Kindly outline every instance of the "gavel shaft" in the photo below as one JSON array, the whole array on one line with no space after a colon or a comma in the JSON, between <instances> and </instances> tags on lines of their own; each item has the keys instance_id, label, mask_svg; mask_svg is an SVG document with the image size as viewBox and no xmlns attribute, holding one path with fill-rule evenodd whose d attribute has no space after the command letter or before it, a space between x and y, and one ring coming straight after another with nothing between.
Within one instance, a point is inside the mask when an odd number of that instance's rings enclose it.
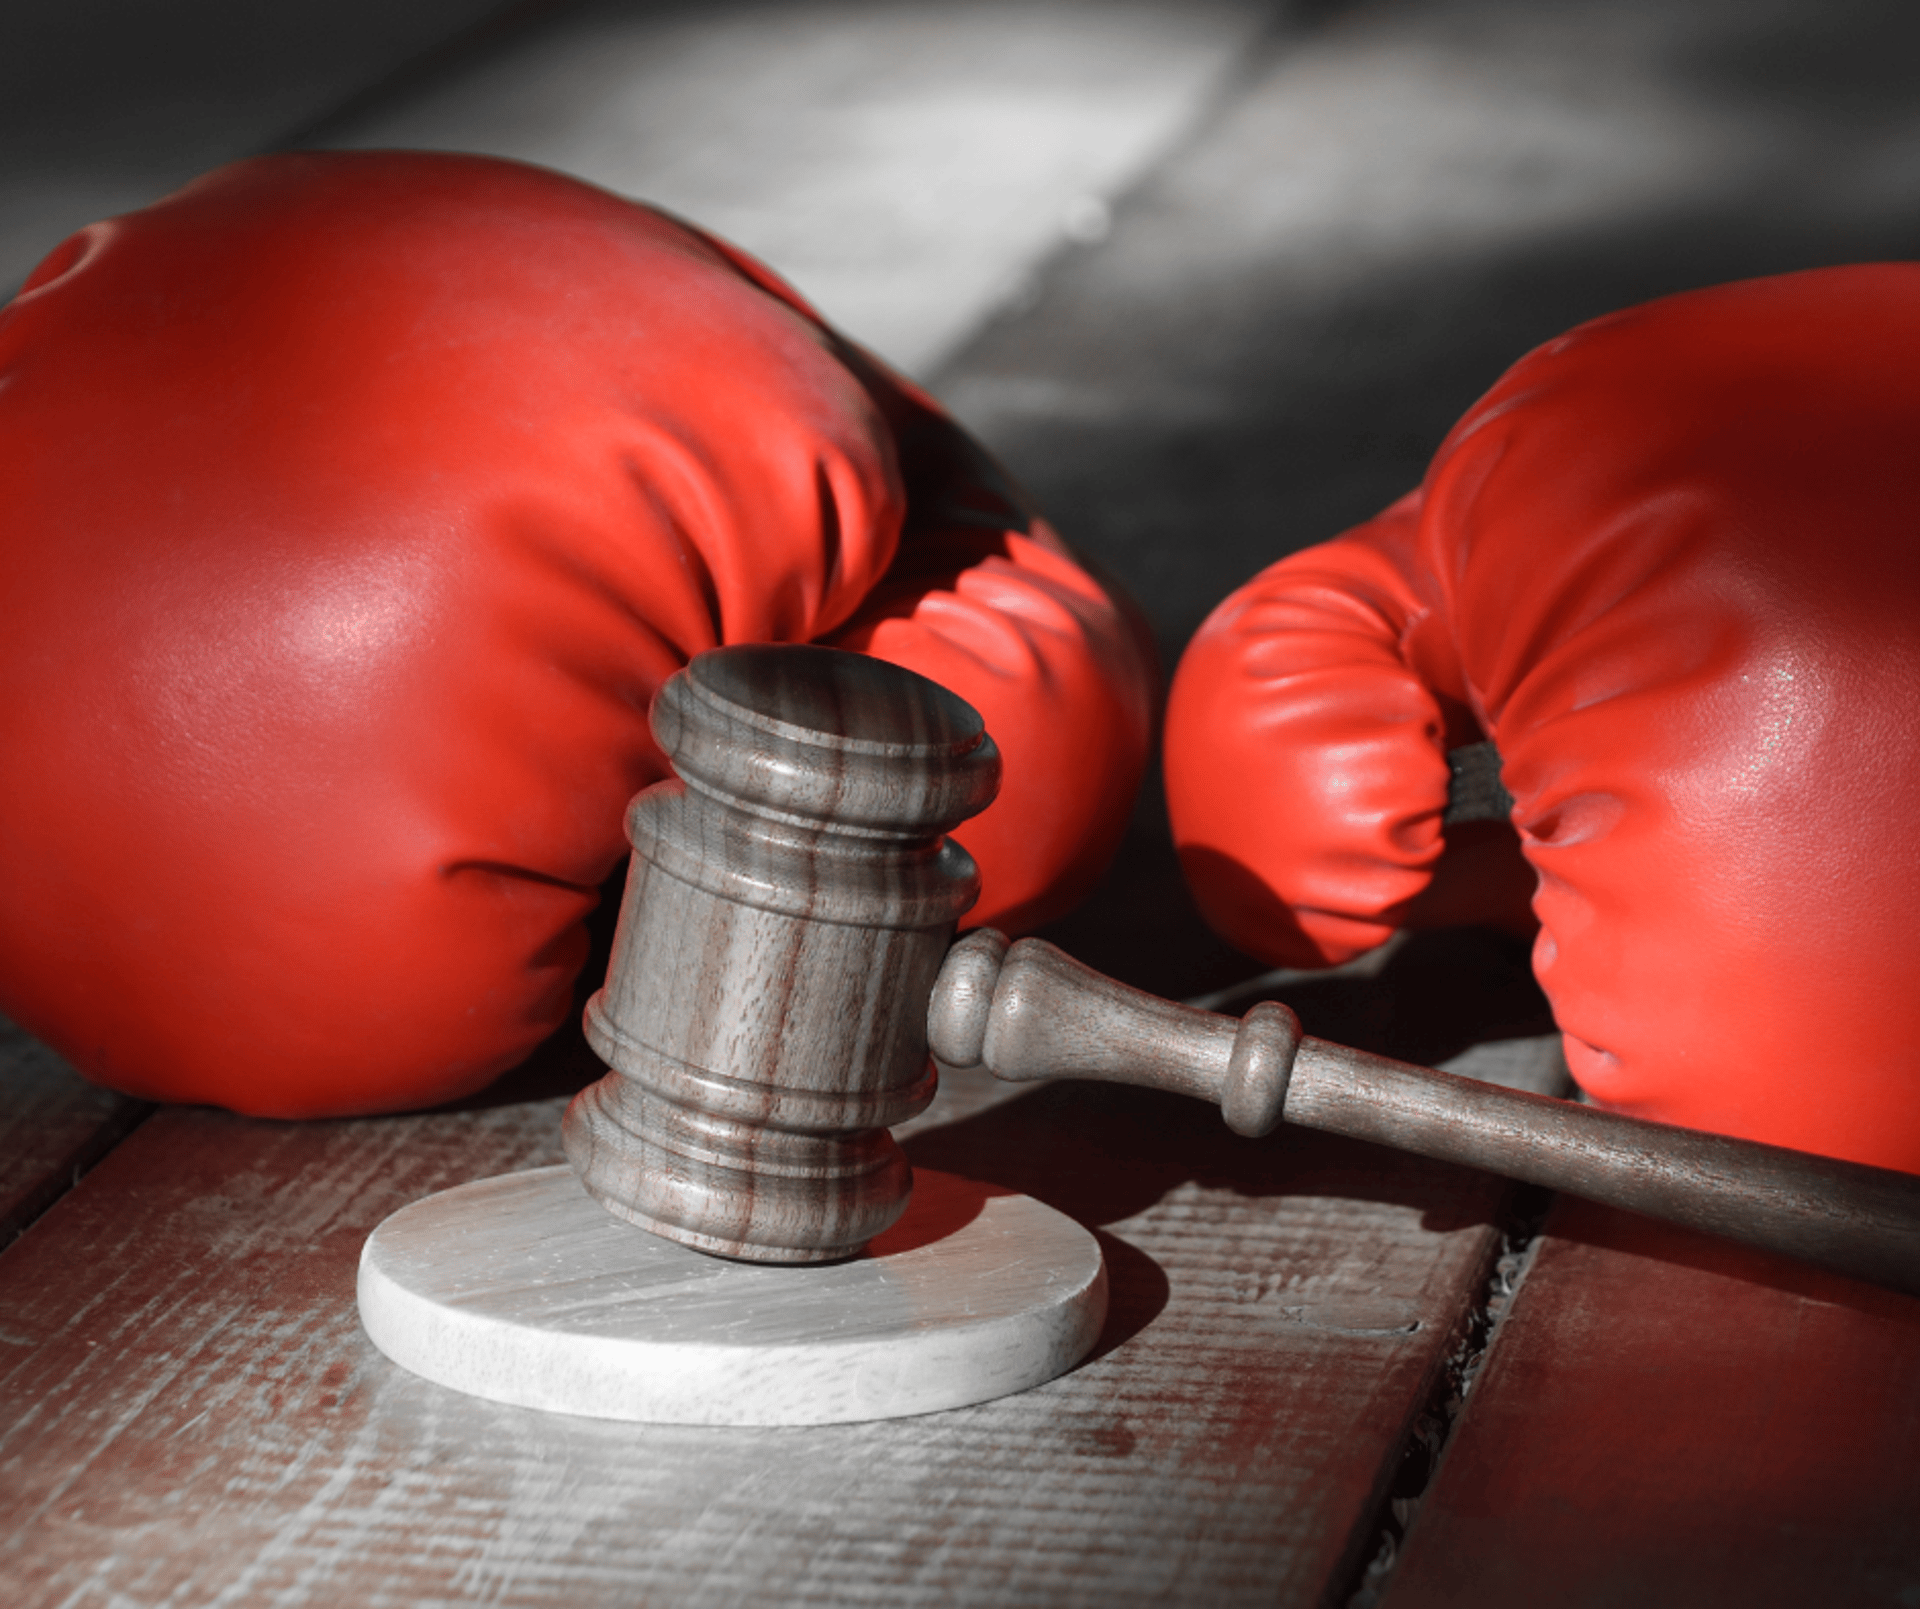
<instances>
[{"instance_id":1,"label":"gavel shaft","mask_svg":"<svg viewBox=\"0 0 1920 1609\"><path fill-rule=\"evenodd\" d=\"M1742 1242L1920 1296L1920 1177L1691 1130L1498 1087L1301 1036L1291 1010L1266 1001L1239 1020L1169 1002L1105 978L1040 940L1014 944L985 929L956 944L935 986L929 1017L930 1047L949 1066L983 1065L1003 1080L1078 1077L1140 1084L1218 1101L1237 1132L1259 1134L1286 1121L1494 1172Z\"/></svg>"}]
</instances>

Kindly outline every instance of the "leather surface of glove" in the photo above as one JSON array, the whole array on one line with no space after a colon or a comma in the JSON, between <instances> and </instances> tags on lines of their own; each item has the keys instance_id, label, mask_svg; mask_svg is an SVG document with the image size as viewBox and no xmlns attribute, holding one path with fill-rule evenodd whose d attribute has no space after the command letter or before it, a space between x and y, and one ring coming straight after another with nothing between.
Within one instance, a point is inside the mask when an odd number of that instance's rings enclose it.
<instances>
[{"instance_id":1,"label":"leather surface of glove","mask_svg":"<svg viewBox=\"0 0 1920 1609\"><path fill-rule=\"evenodd\" d=\"M420 1107L474 1090L522 1057L564 1018L588 942L582 922L623 853L626 799L667 772L645 724L651 694L690 655L724 642L828 641L865 650L937 678L979 708L1006 761L1001 799L959 835L983 867L979 921L1031 926L1083 892L1119 839L1145 750L1152 675L1123 616L976 448L926 397L832 334L767 270L673 220L553 173L481 158L373 153L276 156L223 169L147 210L95 226L55 250L0 319L0 570L9 627L0 637L0 1006L98 1080L137 1095L294 1116Z\"/></svg>"},{"instance_id":2,"label":"leather surface of glove","mask_svg":"<svg viewBox=\"0 0 1920 1609\"><path fill-rule=\"evenodd\" d=\"M1279 561L1220 606L1184 656L1170 697L1166 757L1170 806L1184 864L1208 916L1243 949L1287 965L1336 963L1431 915L1516 923L1516 860L1483 853L1482 876L1444 877L1445 749L1490 736L1498 745L1538 924L1534 960L1581 1087L1604 1105L1653 1118L1920 1172L1920 988L1915 987L1920 874L1910 827L1920 783L1920 266L1889 264L1810 272L1681 295L1587 324L1522 359L1448 436L1419 490L1357 531Z\"/></svg>"}]
</instances>

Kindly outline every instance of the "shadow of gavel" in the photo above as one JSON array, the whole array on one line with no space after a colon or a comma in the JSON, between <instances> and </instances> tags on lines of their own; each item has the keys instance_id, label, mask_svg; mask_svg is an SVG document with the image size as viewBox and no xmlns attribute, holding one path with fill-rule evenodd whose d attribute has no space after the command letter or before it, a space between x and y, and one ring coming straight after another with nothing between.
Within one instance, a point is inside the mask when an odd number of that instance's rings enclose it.
<instances>
[{"instance_id":1,"label":"shadow of gavel","mask_svg":"<svg viewBox=\"0 0 1920 1609\"><path fill-rule=\"evenodd\" d=\"M703 653L665 684L652 707L653 732L678 776L637 796L627 818L634 853L605 986L587 1006L586 1036L613 1071L574 1099L562 1125L566 1153L589 1192L614 1214L682 1243L729 1258L820 1263L855 1255L905 1211L912 1172L887 1129L924 1109L936 1088L930 1057L1014 1081L1073 1076L1150 1086L1215 1101L1237 1133L1262 1136L1283 1120L1494 1172L1730 1238L1920 1295L1920 1177L1675 1127L1481 1083L1306 1037L1286 1005L1263 1001L1238 1020L1160 999L1101 976L1044 942L980 930L950 942L980 884L970 857L943 835L991 801L1000 758L974 709L935 683L879 660L814 646L746 646Z\"/></svg>"}]
</instances>

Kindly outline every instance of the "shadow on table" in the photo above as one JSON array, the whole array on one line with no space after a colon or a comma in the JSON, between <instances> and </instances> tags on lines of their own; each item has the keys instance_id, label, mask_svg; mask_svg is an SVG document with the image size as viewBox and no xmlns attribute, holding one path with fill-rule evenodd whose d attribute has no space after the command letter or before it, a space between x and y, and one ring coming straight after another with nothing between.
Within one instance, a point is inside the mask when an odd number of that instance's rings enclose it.
<instances>
[{"instance_id":1,"label":"shadow on table","mask_svg":"<svg viewBox=\"0 0 1920 1609\"><path fill-rule=\"evenodd\" d=\"M1462 1187L1461 1169L1330 1135L1286 1127L1258 1140L1234 1135L1211 1105L1171 1094L1128 1086L1066 1080L1037 1087L966 1118L913 1134L903 1144L915 1168L957 1173L1032 1196L1095 1231L1110 1271L1110 1311L1095 1356L1103 1355L1139 1332L1163 1310L1172 1296L1169 1276L1151 1254L1107 1229L1137 1217L1188 1186L1251 1198L1359 1201L1414 1209L1425 1231L1441 1234L1491 1223L1501 1193ZM1286 1237L1276 1221L1276 1250Z\"/></svg>"},{"instance_id":2,"label":"shadow on table","mask_svg":"<svg viewBox=\"0 0 1920 1609\"><path fill-rule=\"evenodd\" d=\"M1456 1169L1358 1141L1287 1127L1256 1141L1234 1135L1211 1104L1131 1086L1065 1080L1045 1084L957 1121L921 1131L904 1142L915 1166L972 1174L1033 1196L1093 1227L1122 1223L1188 1183L1254 1198L1284 1195L1361 1200L1421 1209L1426 1227L1442 1233L1482 1219L1462 1217ZM1280 991L1311 1033L1408 1060L1441 1061L1479 1042L1546 1032L1552 1022L1527 966L1525 942L1476 929L1414 937L1374 975L1288 982ZM1230 1005L1241 1010L1267 993L1256 988Z\"/></svg>"},{"instance_id":3,"label":"shadow on table","mask_svg":"<svg viewBox=\"0 0 1920 1609\"><path fill-rule=\"evenodd\" d=\"M562 1027L540 1044L531 1055L480 1091L430 1109L435 1114L479 1111L548 1100L568 1098L605 1075L607 1069L586 1043L576 1012Z\"/></svg>"},{"instance_id":4,"label":"shadow on table","mask_svg":"<svg viewBox=\"0 0 1920 1609\"><path fill-rule=\"evenodd\" d=\"M1489 1223L1502 1193L1464 1186L1462 1169L1335 1136L1286 1126L1258 1140L1229 1131L1210 1103L1124 1085L1065 1080L1033 1087L970 1115L911 1134L903 1144L915 1167L969 1174L1037 1198L1096 1230L1108 1261L1113 1307L1098 1350L1112 1350L1151 1321L1171 1299L1168 1275L1150 1255L1104 1229L1145 1212L1190 1185L1244 1197L1359 1201L1414 1209L1425 1231L1441 1234ZM1237 1014L1261 998L1286 998L1310 1032L1398 1058L1431 1062L1448 1059L1475 1044L1545 1032L1552 1022L1528 966L1527 942L1482 929L1415 936L1401 944L1372 975L1288 976L1277 989L1251 984L1220 1003Z\"/></svg>"},{"instance_id":5,"label":"shadow on table","mask_svg":"<svg viewBox=\"0 0 1920 1609\"><path fill-rule=\"evenodd\" d=\"M1285 1126L1266 1137L1250 1140L1228 1131L1216 1108L1155 1090L1062 1079L963 1119L915 1134L903 1146L915 1167L958 1173L1033 1196L1089 1226L1109 1226L1136 1216L1187 1184L1253 1198L1291 1196L1356 1200L1424 1210L1424 1227L1443 1233L1484 1219L1452 1215L1446 1204L1460 1192L1442 1182L1448 1166L1362 1142Z\"/></svg>"},{"instance_id":6,"label":"shadow on table","mask_svg":"<svg viewBox=\"0 0 1920 1609\"><path fill-rule=\"evenodd\" d=\"M1438 1065L1479 1044L1555 1032L1551 1009L1532 974L1531 941L1491 929L1471 928L1408 934L1381 958L1318 975L1293 973L1257 979L1219 991L1207 1001L1211 1008L1238 1017L1261 999L1281 999L1296 1012L1306 1033L1318 1038L1421 1065Z\"/></svg>"}]
</instances>

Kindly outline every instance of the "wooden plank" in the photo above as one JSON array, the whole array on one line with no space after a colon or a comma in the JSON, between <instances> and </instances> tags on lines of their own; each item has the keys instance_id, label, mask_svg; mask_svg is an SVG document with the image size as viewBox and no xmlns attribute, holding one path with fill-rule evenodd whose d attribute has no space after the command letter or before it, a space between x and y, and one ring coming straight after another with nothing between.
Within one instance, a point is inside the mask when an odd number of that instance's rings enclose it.
<instances>
[{"instance_id":1,"label":"wooden plank","mask_svg":"<svg viewBox=\"0 0 1920 1609\"><path fill-rule=\"evenodd\" d=\"M1908 1606L1920 1601L1920 1302L1619 1212L1563 1200L1499 1330L1432 1487L1424 1496L1385 1601L1390 1609L1615 1606Z\"/></svg>"},{"instance_id":2,"label":"wooden plank","mask_svg":"<svg viewBox=\"0 0 1920 1609\"><path fill-rule=\"evenodd\" d=\"M0 1246L10 1242L154 1109L149 1103L134 1101L85 1081L57 1054L4 1018L0 1018Z\"/></svg>"},{"instance_id":3,"label":"wooden plank","mask_svg":"<svg viewBox=\"0 0 1920 1609\"><path fill-rule=\"evenodd\" d=\"M1043 6L994 0L784 0L724 6L643 6L589 2L564 8L499 52L412 94L322 131L328 145L470 150L538 162L675 211L766 259L848 334L914 374L930 372L1006 301L1028 295L1039 266L1072 238L1098 238L1107 228L1110 203L1205 111L1273 9L1270 0L1055 0Z\"/></svg>"},{"instance_id":4,"label":"wooden plank","mask_svg":"<svg viewBox=\"0 0 1920 1609\"><path fill-rule=\"evenodd\" d=\"M1239 1141L1205 1107L1152 1092L1061 1083L1015 1092L960 1075L906 1142L914 1162L1024 1190L1100 1231L1113 1281L1112 1317L1092 1360L1061 1381L1001 1402L893 1423L776 1431L616 1425L499 1406L439 1389L390 1365L361 1334L353 1309L354 1264L369 1228L402 1203L458 1181L557 1159L557 1099L430 1115L297 1125L170 1109L143 1126L0 1260L0 1569L19 1603L273 1602L284 1604L887 1602L1315 1604L1352 1574L1405 1426L1426 1398L1493 1247L1498 1187L1481 1177L1302 1133Z\"/></svg>"}]
</instances>

